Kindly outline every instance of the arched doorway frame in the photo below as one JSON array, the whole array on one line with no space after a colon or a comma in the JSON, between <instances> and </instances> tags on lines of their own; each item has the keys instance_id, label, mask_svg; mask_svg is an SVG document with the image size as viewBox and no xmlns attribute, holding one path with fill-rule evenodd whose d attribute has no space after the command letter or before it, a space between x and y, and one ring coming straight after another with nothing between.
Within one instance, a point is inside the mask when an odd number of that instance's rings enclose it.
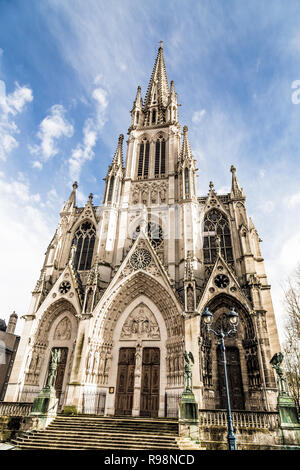
<instances>
[{"instance_id":1,"label":"arched doorway frame","mask_svg":"<svg viewBox=\"0 0 300 470\"><path fill-rule=\"evenodd\" d=\"M25 379L23 389L19 392L21 396L28 393L27 390L31 390L36 389L36 394L40 391L44 385L46 380L51 352L52 348L57 347L68 347L68 357L64 375L62 391L65 393L67 392L68 377L71 372L74 355L74 341L77 337L78 325L78 320L75 316L76 312L74 305L66 299L59 299L47 307L42 314L36 329L32 345L28 351L25 367ZM66 315L71 323L71 336L70 340L54 340L53 337L56 327ZM32 362L38 364L36 372L29 369Z\"/></svg>"},{"instance_id":2,"label":"arched doorway frame","mask_svg":"<svg viewBox=\"0 0 300 470\"><path fill-rule=\"evenodd\" d=\"M242 380L242 385L245 404L245 410L250 409L249 390L249 383L247 367L245 355L245 341L257 341L253 322L250 311L236 297L223 293L222 293L209 300L205 306L214 314L214 320L212 328L217 328L217 325L222 315L225 314L234 306L239 315L239 323L237 329L237 333L225 339L225 347L238 347ZM214 397L213 399L214 405L217 409L220 400L218 387L219 383L217 360L217 338L212 334L207 335L202 321L201 328L201 334L202 338L206 337L211 343L212 384L211 388L214 392ZM209 408L212 408L212 401L210 401ZM202 365L203 363L203 356L202 358Z\"/></svg>"},{"instance_id":3,"label":"arched doorway frame","mask_svg":"<svg viewBox=\"0 0 300 470\"><path fill-rule=\"evenodd\" d=\"M160 367L159 408L158 415L164 417L165 407L166 371L166 359L167 355L166 342L168 337L164 319L157 305L146 295L142 294L132 301L125 309L117 321L113 334L112 362L111 366L110 385L114 387L116 392L119 351L121 347L128 348L140 348L140 352L136 351L137 353L142 355L143 348L148 347L156 347L160 349L160 358L161 356ZM159 326L160 332L160 340L141 339L141 346L138 345L139 341L135 339L131 340L121 340L120 335L124 324L131 312L136 308L143 303L153 314ZM135 376L135 387L132 412L133 416L139 416L140 406L140 393L141 371L137 370L137 365L136 363ZM107 414L114 414L115 410L115 395L108 395L108 399L106 409Z\"/></svg>"}]
</instances>

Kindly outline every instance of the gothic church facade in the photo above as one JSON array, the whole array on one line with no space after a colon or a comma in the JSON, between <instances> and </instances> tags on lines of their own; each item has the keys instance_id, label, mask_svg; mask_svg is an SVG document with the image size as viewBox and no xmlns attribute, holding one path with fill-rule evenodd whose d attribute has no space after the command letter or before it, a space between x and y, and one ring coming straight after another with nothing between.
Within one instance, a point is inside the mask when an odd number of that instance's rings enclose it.
<instances>
[{"instance_id":1,"label":"gothic church facade","mask_svg":"<svg viewBox=\"0 0 300 470\"><path fill-rule=\"evenodd\" d=\"M232 186L229 194L217 194L211 182L207 196L198 196L196 188L197 166L190 147L187 127L181 129L178 118L178 103L173 81L168 82L162 45L160 45L144 101L139 87L132 107L125 162L123 158L123 134L119 138L117 148L105 180L105 192L102 206L94 206L92 193L84 208L76 205L76 181L67 202L63 204L57 229L48 247L40 277L32 294L32 301L25 322L17 355L4 401L32 401L45 384L52 350L59 348L61 352L56 381L56 391L61 405L75 405L79 411L115 415L163 417L176 416L177 403L184 387L184 351L192 352L195 360L192 371L194 393L200 409L222 409L226 407L223 369L219 348L215 339L208 336L200 317L206 306L214 314L215 328L223 326L229 308L234 307L239 315L238 333L227 339L228 374L232 408L239 410L275 410L277 391L270 359L280 348L274 313L257 231L251 219L246 216L245 195L238 182L235 168L231 166Z\"/></svg>"}]
</instances>

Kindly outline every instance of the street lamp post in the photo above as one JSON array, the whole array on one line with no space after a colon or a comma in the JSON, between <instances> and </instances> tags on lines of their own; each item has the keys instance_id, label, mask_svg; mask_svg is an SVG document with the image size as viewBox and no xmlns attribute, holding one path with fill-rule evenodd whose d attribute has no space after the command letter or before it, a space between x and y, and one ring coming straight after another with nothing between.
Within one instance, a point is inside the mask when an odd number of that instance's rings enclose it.
<instances>
[{"instance_id":1,"label":"street lamp post","mask_svg":"<svg viewBox=\"0 0 300 470\"><path fill-rule=\"evenodd\" d=\"M213 314L206 308L202 315L203 320L206 326L207 333L211 332L214 333L217 338L219 338L219 345L220 343L223 358L225 381L227 408L228 434L227 438L228 440L228 450L237 450L236 443L236 438L234 434L232 419L228 381L227 371L226 350L224 340L224 338L228 336L232 333L236 333L237 331L236 327L239 319L238 314L233 308L228 312L227 317L228 321L232 328L225 332L224 332L222 326L218 332L217 332L210 327L210 325L213 319Z\"/></svg>"}]
</instances>

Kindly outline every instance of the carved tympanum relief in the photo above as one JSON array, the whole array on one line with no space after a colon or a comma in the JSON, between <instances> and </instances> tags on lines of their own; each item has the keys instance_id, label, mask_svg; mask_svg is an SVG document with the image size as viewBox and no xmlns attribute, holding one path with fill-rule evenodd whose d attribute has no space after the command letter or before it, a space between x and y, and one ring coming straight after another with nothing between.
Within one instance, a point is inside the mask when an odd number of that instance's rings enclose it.
<instances>
[{"instance_id":1,"label":"carved tympanum relief","mask_svg":"<svg viewBox=\"0 0 300 470\"><path fill-rule=\"evenodd\" d=\"M155 317L148 307L144 304L140 304L139 306L135 308L127 318L123 326L120 337L121 340L144 339L160 340L160 332L158 324Z\"/></svg>"},{"instance_id":2,"label":"carved tympanum relief","mask_svg":"<svg viewBox=\"0 0 300 470\"><path fill-rule=\"evenodd\" d=\"M55 330L53 339L56 340L70 340L72 327L71 323L67 316L65 316L58 324Z\"/></svg>"}]
</instances>

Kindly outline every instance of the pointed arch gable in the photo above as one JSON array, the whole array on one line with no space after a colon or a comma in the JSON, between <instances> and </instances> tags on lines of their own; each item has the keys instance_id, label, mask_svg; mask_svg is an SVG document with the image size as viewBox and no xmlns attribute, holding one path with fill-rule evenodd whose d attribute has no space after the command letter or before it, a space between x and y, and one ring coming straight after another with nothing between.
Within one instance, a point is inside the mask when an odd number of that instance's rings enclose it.
<instances>
[{"instance_id":1,"label":"pointed arch gable","mask_svg":"<svg viewBox=\"0 0 300 470\"><path fill-rule=\"evenodd\" d=\"M109 292L104 301L97 310L91 334L94 337L102 337L106 340L112 339L112 335L116 323L126 308L134 301L141 296L151 299L159 310L165 322L168 337L178 336L183 334L183 321L181 315L182 309L171 292L156 279L146 272L139 271L134 273L116 285L113 290Z\"/></svg>"},{"instance_id":2,"label":"pointed arch gable","mask_svg":"<svg viewBox=\"0 0 300 470\"><path fill-rule=\"evenodd\" d=\"M74 321L78 322L76 315L76 311L72 303L65 299L59 299L51 304L42 314L36 329L35 336L35 342L47 344L48 340L48 334L53 324L63 312L68 311L74 315Z\"/></svg>"},{"instance_id":3,"label":"pointed arch gable","mask_svg":"<svg viewBox=\"0 0 300 470\"><path fill-rule=\"evenodd\" d=\"M239 315L239 323L243 326L244 334L244 340L253 340L255 336L255 331L252 317L250 312L242 302L237 298L226 293L221 293L208 301L205 306L204 309L207 307L213 313L223 307L225 309L229 311L233 306ZM219 319L213 319L218 320Z\"/></svg>"}]
</instances>

